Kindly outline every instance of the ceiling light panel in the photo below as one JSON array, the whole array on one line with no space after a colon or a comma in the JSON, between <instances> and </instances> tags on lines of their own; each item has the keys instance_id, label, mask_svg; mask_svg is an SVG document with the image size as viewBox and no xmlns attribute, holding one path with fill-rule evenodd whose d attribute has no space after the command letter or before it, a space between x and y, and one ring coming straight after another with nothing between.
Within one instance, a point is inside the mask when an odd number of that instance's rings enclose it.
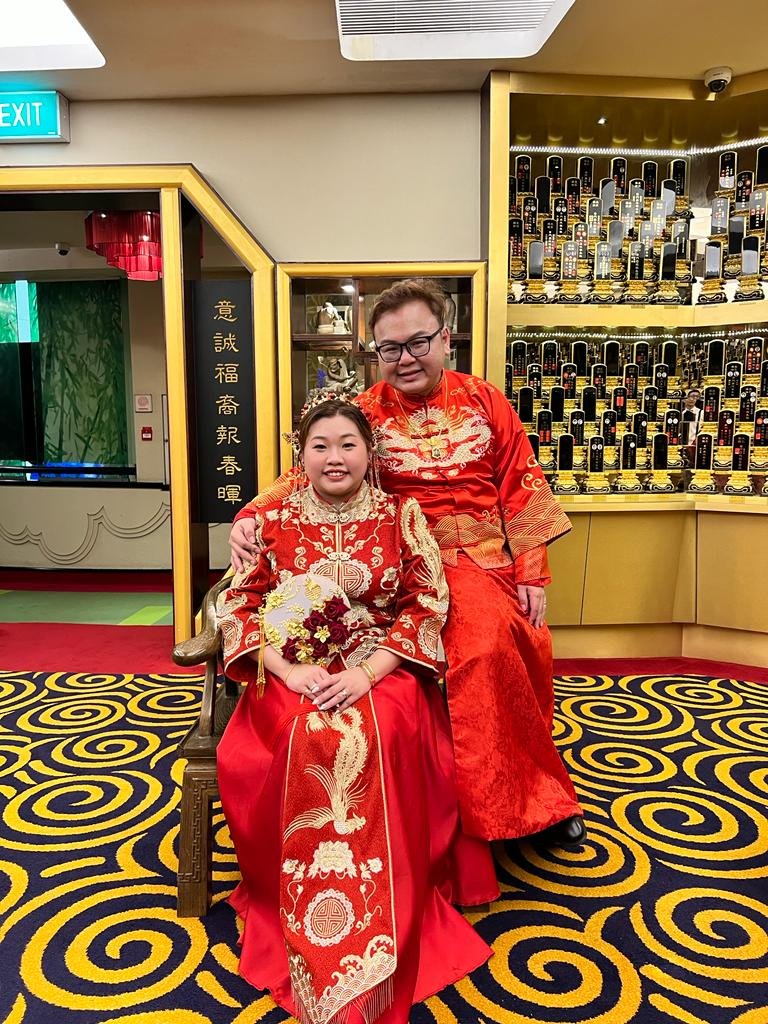
<instances>
[{"instance_id":1,"label":"ceiling light panel","mask_svg":"<svg viewBox=\"0 0 768 1024\"><path fill-rule=\"evenodd\" d=\"M490 59L524 57L538 52L576 0L336 0L338 28L342 55L351 61Z\"/></svg>"},{"instance_id":2,"label":"ceiling light panel","mask_svg":"<svg viewBox=\"0 0 768 1024\"><path fill-rule=\"evenodd\" d=\"M102 67L105 63L105 59L82 26L62 0L0 0L0 72L20 72L61 69Z\"/></svg>"}]
</instances>

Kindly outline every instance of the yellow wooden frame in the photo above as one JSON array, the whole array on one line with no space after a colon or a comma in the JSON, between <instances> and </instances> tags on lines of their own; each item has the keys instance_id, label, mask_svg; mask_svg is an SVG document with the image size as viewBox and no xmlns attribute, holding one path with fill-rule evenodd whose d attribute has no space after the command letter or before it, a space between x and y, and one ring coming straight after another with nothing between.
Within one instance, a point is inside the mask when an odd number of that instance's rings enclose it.
<instances>
[{"instance_id":1,"label":"yellow wooden frame","mask_svg":"<svg viewBox=\"0 0 768 1024\"><path fill-rule=\"evenodd\" d=\"M277 268L277 350L279 419L281 435L292 431L291 314L291 281L295 278L326 278L345 277L360 278L383 277L470 277L472 289L472 331L471 372L481 377L485 375L486 353L486 266L480 262L461 262L439 263L418 262L414 263L369 263L279 264ZM284 439L281 445L281 467L284 472L291 464L291 447Z\"/></svg>"},{"instance_id":2,"label":"yellow wooden frame","mask_svg":"<svg viewBox=\"0 0 768 1024\"><path fill-rule=\"evenodd\" d=\"M192 634L191 514L189 476L189 440L187 428L186 360L184 351L183 274L180 210L183 195L213 227L250 272L252 284L258 486L269 484L278 473L274 290L274 262L227 205L192 165L145 165L0 168L0 192L159 191L164 267L163 286L170 444L174 638L178 643Z\"/></svg>"}]
</instances>

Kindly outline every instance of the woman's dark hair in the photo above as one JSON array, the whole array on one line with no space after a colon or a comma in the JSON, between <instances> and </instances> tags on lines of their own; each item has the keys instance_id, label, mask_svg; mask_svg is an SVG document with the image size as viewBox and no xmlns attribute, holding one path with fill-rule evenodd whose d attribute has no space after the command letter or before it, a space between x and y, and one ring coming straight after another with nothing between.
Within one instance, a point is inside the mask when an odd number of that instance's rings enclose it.
<instances>
[{"instance_id":1,"label":"woman's dark hair","mask_svg":"<svg viewBox=\"0 0 768 1024\"><path fill-rule=\"evenodd\" d=\"M356 426L370 452L374 447L374 441L371 426L362 411L356 406L347 401L340 399L330 399L315 406L307 411L300 421L298 432L299 451L303 451L311 428L320 420L340 415L346 417Z\"/></svg>"}]
</instances>

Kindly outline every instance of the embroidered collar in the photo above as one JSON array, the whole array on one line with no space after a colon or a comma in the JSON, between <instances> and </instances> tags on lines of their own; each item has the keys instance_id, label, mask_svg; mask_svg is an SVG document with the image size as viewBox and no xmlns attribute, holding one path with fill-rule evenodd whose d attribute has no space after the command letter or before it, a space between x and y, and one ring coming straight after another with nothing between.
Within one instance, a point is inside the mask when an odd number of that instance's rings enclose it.
<instances>
[{"instance_id":1,"label":"embroidered collar","mask_svg":"<svg viewBox=\"0 0 768 1024\"><path fill-rule=\"evenodd\" d=\"M363 481L357 493L339 506L326 501L319 496L310 484L302 490L297 495L302 515L309 523L316 525L334 525L365 520L370 514L372 510L372 494L367 482Z\"/></svg>"}]
</instances>

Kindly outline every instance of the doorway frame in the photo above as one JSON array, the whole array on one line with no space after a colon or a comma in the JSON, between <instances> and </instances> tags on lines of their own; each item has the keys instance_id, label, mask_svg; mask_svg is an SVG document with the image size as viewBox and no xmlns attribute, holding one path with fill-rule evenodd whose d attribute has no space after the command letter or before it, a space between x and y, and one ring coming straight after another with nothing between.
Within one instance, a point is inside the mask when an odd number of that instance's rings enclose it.
<instances>
[{"instance_id":1,"label":"doorway frame","mask_svg":"<svg viewBox=\"0 0 768 1024\"><path fill-rule=\"evenodd\" d=\"M275 339L275 262L192 164L157 165L29 166L0 168L0 193L80 192L84 191L159 192L163 265L162 285L170 444L170 485L174 639L177 643L191 636L193 621L190 469L190 441L187 426L187 396L181 225L181 201L183 196L205 218L250 272L253 313L254 376L257 490L272 482L278 471L278 441L277 365Z\"/></svg>"}]
</instances>

